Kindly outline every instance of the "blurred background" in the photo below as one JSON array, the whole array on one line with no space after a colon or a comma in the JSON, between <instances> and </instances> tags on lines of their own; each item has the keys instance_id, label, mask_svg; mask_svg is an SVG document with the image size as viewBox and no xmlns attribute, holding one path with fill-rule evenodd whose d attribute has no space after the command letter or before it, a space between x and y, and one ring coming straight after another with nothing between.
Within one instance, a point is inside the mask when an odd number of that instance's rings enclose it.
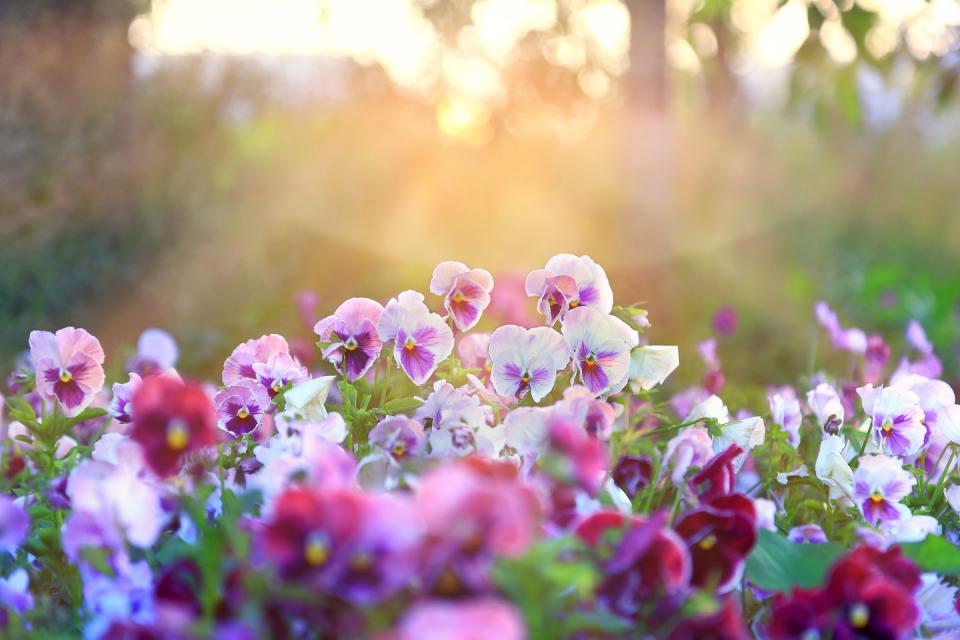
<instances>
[{"instance_id":1,"label":"blurred background","mask_svg":"<svg viewBox=\"0 0 960 640\"><path fill-rule=\"evenodd\" d=\"M308 321L331 311L347 296L386 298L405 288L426 289L434 264L447 258L490 269L504 294L556 252L587 253L607 268L619 303L643 301L652 314L652 342L680 344L689 364L694 343L710 335L713 311L729 304L739 313L739 328L720 351L730 379L779 381L807 368L818 334L811 307L820 298L837 308L844 323L887 334L897 349L908 319L923 323L954 380L960 372L960 106L956 92L960 63L960 4L953 0L125 0L3 0L0 4L0 361L6 370L33 328L86 327L115 355L149 326L165 327L181 342L183 370L212 374L237 342L270 331L308 338Z\"/></svg>"}]
</instances>

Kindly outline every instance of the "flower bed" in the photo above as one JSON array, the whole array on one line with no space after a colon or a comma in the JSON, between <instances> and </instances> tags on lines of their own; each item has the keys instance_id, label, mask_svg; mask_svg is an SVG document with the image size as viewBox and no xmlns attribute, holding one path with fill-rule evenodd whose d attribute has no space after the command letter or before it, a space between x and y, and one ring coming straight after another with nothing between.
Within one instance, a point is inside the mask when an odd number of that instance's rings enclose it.
<instances>
[{"instance_id":1,"label":"flower bed","mask_svg":"<svg viewBox=\"0 0 960 640\"><path fill-rule=\"evenodd\" d=\"M771 387L762 406L726 406L720 397L728 388L713 338L698 348L706 370L702 383L665 398L658 388L680 363L677 348L647 343L648 315L637 306L617 307L604 270L587 256L558 255L526 277L526 289L542 318L542 326L504 325L487 334L476 329L495 289L491 274L452 261L439 264L428 287L442 313L431 312L422 293L407 290L385 304L354 297L316 324L318 367L275 333L247 341L228 355L218 384L189 380L176 373L177 344L163 331L147 330L122 376L107 387L104 352L96 338L79 328L31 332L28 355L9 378L0 503L0 619L6 636L77 635L96 638L333 638L517 640L523 638L898 638L958 633L955 584L960 565L956 446L960 441L960 406L920 325L907 327L912 353L895 365L884 339L843 325L823 303L815 312L834 349L850 356L847 373L816 372L793 386ZM718 335L734 330L737 317L729 308L716 317Z\"/></svg>"}]
</instances>

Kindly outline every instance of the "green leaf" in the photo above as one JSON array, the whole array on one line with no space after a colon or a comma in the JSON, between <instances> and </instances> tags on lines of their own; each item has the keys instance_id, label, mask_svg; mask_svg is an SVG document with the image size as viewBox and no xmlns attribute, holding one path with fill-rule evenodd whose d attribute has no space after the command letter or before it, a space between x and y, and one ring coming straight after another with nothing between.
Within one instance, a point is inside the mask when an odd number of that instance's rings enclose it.
<instances>
[{"instance_id":1,"label":"green leaf","mask_svg":"<svg viewBox=\"0 0 960 640\"><path fill-rule=\"evenodd\" d=\"M64 419L63 426L64 429L69 429L76 425L87 421L105 416L109 413L106 409L90 407L84 410L74 417Z\"/></svg>"},{"instance_id":2,"label":"green leaf","mask_svg":"<svg viewBox=\"0 0 960 640\"><path fill-rule=\"evenodd\" d=\"M767 591L786 592L795 587L812 588L822 584L830 567L837 558L845 552L844 547L837 543L815 544L802 544L791 542L782 536L762 528L759 532L758 542L747 560L746 577L756 586Z\"/></svg>"},{"instance_id":3,"label":"green leaf","mask_svg":"<svg viewBox=\"0 0 960 640\"><path fill-rule=\"evenodd\" d=\"M390 400L383 405L380 410L387 415L392 415L416 409L423 405L423 401L414 397L401 398Z\"/></svg>"},{"instance_id":4,"label":"green leaf","mask_svg":"<svg viewBox=\"0 0 960 640\"><path fill-rule=\"evenodd\" d=\"M901 548L905 556L911 558L923 572L935 572L942 575L960 575L960 548L942 537L938 536L928 535L922 542L902 543Z\"/></svg>"}]
</instances>

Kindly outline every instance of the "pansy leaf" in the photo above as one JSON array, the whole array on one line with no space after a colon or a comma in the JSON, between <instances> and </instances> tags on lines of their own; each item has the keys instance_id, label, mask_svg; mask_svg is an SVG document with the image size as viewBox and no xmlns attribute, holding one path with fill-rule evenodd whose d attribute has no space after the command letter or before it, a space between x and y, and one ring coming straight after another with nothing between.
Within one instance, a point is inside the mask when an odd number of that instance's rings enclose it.
<instances>
[{"instance_id":1,"label":"pansy leaf","mask_svg":"<svg viewBox=\"0 0 960 640\"><path fill-rule=\"evenodd\" d=\"M914 561L922 572L935 572L941 575L960 575L960 548L942 537L929 535L922 541L901 544L902 553Z\"/></svg>"},{"instance_id":2,"label":"pansy leaf","mask_svg":"<svg viewBox=\"0 0 960 640\"><path fill-rule=\"evenodd\" d=\"M385 415L393 415L416 409L423 405L423 401L414 397L400 398L391 400L385 403L380 409Z\"/></svg>"},{"instance_id":3,"label":"pansy leaf","mask_svg":"<svg viewBox=\"0 0 960 640\"><path fill-rule=\"evenodd\" d=\"M775 592L786 592L795 587L812 588L822 584L830 567L837 558L845 552L843 546L837 543L814 544L802 544L791 542L782 536L762 528L759 532L758 542L747 560L746 569L746 577L756 586L764 590Z\"/></svg>"}]
</instances>

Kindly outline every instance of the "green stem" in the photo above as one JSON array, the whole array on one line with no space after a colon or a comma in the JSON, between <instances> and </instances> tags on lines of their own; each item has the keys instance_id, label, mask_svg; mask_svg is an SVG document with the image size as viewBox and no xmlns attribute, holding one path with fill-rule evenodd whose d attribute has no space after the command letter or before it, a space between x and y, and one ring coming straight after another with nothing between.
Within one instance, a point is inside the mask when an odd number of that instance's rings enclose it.
<instances>
[{"instance_id":1,"label":"green stem","mask_svg":"<svg viewBox=\"0 0 960 640\"><path fill-rule=\"evenodd\" d=\"M380 397L379 407L382 408L386 401L392 368L389 356L385 360L385 368Z\"/></svg>"},{"instance_id":2,"label":"green stem","mask_svg":"<svg viewBox=\"0 0 960 640\"><path fill-rule=\"evenodd\" d=\"M947 480L952 474L950 470L957 453L956 445L951 444L949 448L951 449L951 454L945 467L939 479L931 498L932 505L938 505L943 495L943 489ZM931 513L935 511L935 509L931 509Z\"/></svg>"},{"instance_id":3,"label":"green stem","mask_svg":"<svg viewBox=\"0 0 960 640\"><path fill-rule=\"evenodd\" d=\"M873 421L871 418L871 423L869 428L865 435L863 442L862 442L859 450L858 457L863 457L864 453L867 443L872 435L873 429Z\"/></svg>"}]
</instances>

